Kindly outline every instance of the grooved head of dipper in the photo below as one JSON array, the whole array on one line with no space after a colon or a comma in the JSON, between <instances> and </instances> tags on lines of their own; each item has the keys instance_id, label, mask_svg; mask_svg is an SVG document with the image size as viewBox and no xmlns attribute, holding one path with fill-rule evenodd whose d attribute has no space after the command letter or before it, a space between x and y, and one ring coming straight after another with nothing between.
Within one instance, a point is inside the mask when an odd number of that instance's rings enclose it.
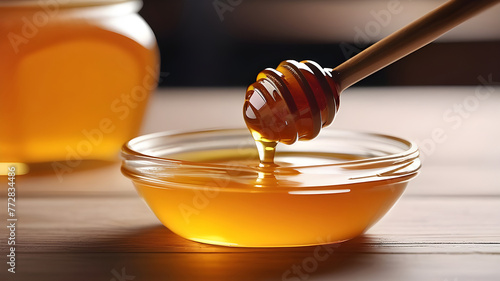
<instances>
[{"instance_id":1,"label":"grooved head of dipper","mask_svg":"<svg viewBox=\"0 0 500 281\"><path fill-rule=\"evenodd\" d=\"M276 69L266 69L257 75L257 81L249 86L247 90L243 109L244 117L247 126L256 140L271 142L281 142L290 145L298 140L308 140L316 137L322 127L329 125L333 120L339 107L339 93L330 71L322 68L314 62L310 61L299 62L291 60L283 61Z\"/></svg>"}]
</instances>

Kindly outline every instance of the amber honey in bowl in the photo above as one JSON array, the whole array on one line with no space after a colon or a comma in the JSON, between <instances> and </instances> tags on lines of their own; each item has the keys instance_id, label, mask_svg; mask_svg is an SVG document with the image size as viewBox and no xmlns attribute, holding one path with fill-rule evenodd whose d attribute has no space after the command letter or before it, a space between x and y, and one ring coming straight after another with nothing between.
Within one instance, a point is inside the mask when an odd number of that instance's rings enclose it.
<instances>
[{"instance_id":1,"label":"amber honey in bowl","mask_svg":"<svg viewBox=\"0 0 500 281\"><path fill-rule=\"evenodd\" d=\"M291 146L278 147L275 157L275 167L262 167L252 138L245 129L237 130L221 130L184 133L161 133L139 137L126 144L122 151L124 160L121 171L133 181L137 191L163 224L177 234L191 240L212 244L247 247L276 247L303 246L344 241L362 234L388 211L402 194L409 181L416 175L420 165L417 148L414 144L401 139L388 136L340 131L325 132L312 142L305 142Z\"/></svg>"}]
</instances>

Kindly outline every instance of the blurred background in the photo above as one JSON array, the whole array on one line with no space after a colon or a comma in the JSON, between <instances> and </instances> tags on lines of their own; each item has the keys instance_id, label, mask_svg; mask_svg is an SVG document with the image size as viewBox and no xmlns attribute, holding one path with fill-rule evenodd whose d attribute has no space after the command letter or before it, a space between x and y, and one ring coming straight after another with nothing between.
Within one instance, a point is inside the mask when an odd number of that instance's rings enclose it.
<instances>
[{"instance_id":1,"label":"blurred background","mask_svg":"<svg viewBox=\"0 0 500 281\"><path fill-rule=\"evenodd\" d=\"M308 59L315 60L324 67L335 67L373 43L405 25L445 2L441 0L229 0L144 0L144 6L140 13L150 25L155 32L160 48L162 62L161 71L169 74L161 80L160 86L182 87L187 86L247 86L254 80L258 72L267 67L276 67L282 60L289 59L301 60ZM439 41L428 46L360 82L358 86L419 85L478 85L477 75L490 74L497 78L500 73L500 5L445 34Z\"/></svg>"}]
</instances>

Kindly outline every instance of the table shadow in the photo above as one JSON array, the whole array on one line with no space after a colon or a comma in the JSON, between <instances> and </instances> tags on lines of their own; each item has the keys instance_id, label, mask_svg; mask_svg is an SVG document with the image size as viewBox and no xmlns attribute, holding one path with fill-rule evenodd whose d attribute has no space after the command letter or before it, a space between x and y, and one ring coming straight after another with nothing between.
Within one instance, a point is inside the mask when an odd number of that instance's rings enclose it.
<instances>
[{"instance_id":1,"label":"table shadow","mask_svg":"<svg viewBox=\"0 0 500 281\"><path fill-rule=\"evenodd\" d=\"M141 280L309 280L317 278L343 276L347 273L370 264L376 263L375 255L366 255L363 250L367 240L364 236L342 243L316 246L285 248L246 248L228 247L209 245L190 241L179 237L163 226L157 226L138 230L133 232L108 238L96 236L96 241L88 241L69 250L74 253L83 252L93 252L91 264L98 262L100 267L105 266L109 262L108 268L126 268L127 273L136 276Z\"/></svg>"}]
</instances>

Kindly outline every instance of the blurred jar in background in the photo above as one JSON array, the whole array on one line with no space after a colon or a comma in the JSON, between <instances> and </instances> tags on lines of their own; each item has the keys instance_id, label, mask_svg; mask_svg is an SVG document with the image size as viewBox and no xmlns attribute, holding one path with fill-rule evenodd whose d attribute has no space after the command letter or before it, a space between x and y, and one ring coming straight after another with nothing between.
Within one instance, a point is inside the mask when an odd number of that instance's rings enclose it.
<instances>
[{"instance_id":1,"label":"blurred jar in background","mask_svg":"<svg viewBox=\"0 0 500 281\"><path fill-rule=\"evenodd\" d=\"M150 92L156 87L158 80L159 57L155 38L151 29L137 13L142 5L142 1L92 0L62 0L8 1L0 0L0 164L16 162L25 163L60 161L64 165L75 165L84 159L115 160L122 143L138 134Z\"/></svg>"}]
</instances>

